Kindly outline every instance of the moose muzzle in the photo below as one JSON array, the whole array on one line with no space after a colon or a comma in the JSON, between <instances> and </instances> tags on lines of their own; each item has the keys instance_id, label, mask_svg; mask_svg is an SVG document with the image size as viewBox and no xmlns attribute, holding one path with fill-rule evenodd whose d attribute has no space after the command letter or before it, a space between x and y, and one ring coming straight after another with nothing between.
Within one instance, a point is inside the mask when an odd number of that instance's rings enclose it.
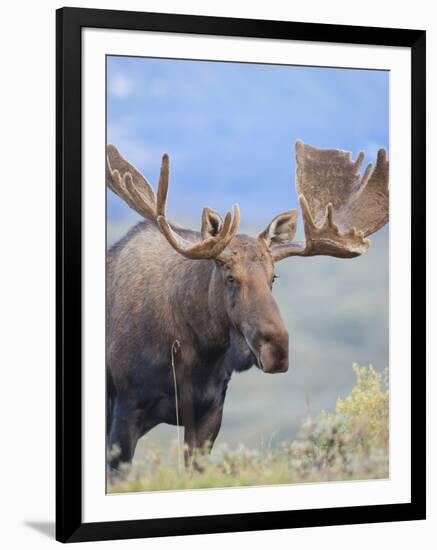
<instances>
[{"instance_id":1,"label":"moose muzzle","mask_svg":"<svg viewBox=\"0 0 437 550\"><path fill-rule=\"evenodd\" d=\"M288 343L288 333L285 331L275 335L273 337L261 340L259 347L259 354L258 356L259 366L264 372L273 374L274 373L282 373L287 371L289 366Z\"/></svg>"}]
</instances>

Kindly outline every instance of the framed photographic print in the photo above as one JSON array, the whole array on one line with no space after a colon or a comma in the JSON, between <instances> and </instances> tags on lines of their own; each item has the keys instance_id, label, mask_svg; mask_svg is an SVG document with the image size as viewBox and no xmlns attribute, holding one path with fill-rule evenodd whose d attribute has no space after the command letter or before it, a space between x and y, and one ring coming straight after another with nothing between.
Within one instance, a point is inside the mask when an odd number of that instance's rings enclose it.
<instances>
[{"instance_id":1,"label":"framed photographic print","mask_svg":"<svg viewBox=\"0 0 437 550\"><path fill-rule=\"evenodd\" d=\"M57 539L66 542L420 519L425 518L425 31L65 8L57 11Z\"/></svg>"}]
</instances>

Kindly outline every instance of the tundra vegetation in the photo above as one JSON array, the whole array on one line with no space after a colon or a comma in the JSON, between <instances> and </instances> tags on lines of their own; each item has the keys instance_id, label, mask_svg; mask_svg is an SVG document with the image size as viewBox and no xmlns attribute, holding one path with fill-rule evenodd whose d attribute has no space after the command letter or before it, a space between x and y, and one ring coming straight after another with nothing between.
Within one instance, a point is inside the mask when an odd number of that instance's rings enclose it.
<instances>
[{"instance_id":1,"label":"tundra vegetation","mask_svg":"<svg viewBox=\"0 0 437 550\"><path fill-rule=\"evenodd\" d=\"M200 467L196 469L181 468L180 449L176 440L168 452L150 443L143 458L130 466L124 465L124 476L117 478L108 487L109 493L203 488L322 482L345 480L383 479L389 477L389 404L388 371L378 372L371 366L360 366L355 363L354 367L356 382L350 394L338 400L332 413L321 412L317 417L307 419L303 422L299 438L292 441L285 441L273 448L249 449L241 445L233 449L225 445L218 446L210 454L199 451L196 460Z\"/></svg>"}]
</instances>

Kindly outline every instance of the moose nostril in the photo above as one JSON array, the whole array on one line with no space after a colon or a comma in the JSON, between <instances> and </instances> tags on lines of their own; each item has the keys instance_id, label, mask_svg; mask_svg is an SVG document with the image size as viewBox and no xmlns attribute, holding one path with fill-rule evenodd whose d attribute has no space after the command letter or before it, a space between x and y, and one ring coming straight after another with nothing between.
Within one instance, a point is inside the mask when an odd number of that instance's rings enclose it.
<instances>
[{"instance_id":1,"label":"moose nostril","mask_svg":"<svg viewBox=\"0 0 437 550\"><path fill-rule=\"evenodd\" d=\"M288 338L287 340L287 345L282 345L277 343L273 344L265 341L260 345L260 358L261 366L264 372L271 373L286 372L288 369Z\"/></svg>"},{"instance_id":2,"label":"moose nostril","mask_svg":"<svg viewBox=\"0 0 437 550\"><path fill-rule=\"evenodd\" d=\"M274 333L268 334L263 336L263 344L261 345L268 344L278 348L282 347L288 350L289 335L287 331L281 330L283 331L278 331Z\"/></svg>"},{"instance_id":3,"label":"moose nostril","mask_svg":"<svg viewBox=\"0 0 437 550\"><path fill-rule=\"evenodd\" d=\"M288 336L289 338L288 332L285 328L281 327L276 327L272 326L269 330L265 330L260 333L263 342L273 342L271 343L279 342L288 341Z\"/></svg>"}]
</instances>

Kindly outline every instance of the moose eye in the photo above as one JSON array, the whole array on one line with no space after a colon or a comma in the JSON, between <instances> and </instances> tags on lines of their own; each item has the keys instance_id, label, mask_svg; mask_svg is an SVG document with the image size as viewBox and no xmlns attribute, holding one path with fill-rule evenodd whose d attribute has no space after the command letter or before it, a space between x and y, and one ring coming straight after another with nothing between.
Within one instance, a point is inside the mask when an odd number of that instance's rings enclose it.
<instances>
[{"instance_id":1,"label":"moose eye","mask_svg":"<svg viewBox=\"0 0 437 550\"><path fill-rule=\"evenodd\" d=\"M227 282L231 283L235 282L235 280L233 276L229 275L226 278Z\"/></svg>"}]
</instances>

